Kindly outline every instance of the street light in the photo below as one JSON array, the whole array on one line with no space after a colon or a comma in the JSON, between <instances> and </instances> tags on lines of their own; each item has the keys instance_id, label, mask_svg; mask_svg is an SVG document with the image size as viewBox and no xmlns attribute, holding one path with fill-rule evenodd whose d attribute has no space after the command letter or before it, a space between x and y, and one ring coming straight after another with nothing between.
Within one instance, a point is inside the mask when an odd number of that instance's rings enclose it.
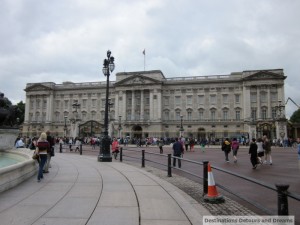
<instances>
[{"instance_id":1,"label":"street light","mask_svg":"<svg viewBox=\"0 0 300 225\"><path fill-rule=\"evenodd\" d=\"M111 140L109 136L108 135L108 121L109 101L109 79L110 73L114 71L115 66L114 62L114 58L115 57L111 56L111 52L109 49L107 52L107 58L105 59L104 60L102 72L107 77L106 90L105 112L104 125L104 135L101 141L100 150L98 158L98 161L107 162L111 162L112 160L111 154L110 151L110 146Z\"/></svg>"},{"instance_id":2,"label":"street light","mask_svg":"<svg viewBox=\"0 0 300 225\"><path fill-rule=\"evenodd\" d=\"M64 123L65 121L64 128L64 135L66 138L67 134L67 126L66 122L68 117L66 116L64 116Z\"/></svg>"},{"instance_id":3,"label":"street light","mask_svg":"<svg viewBox=\"0 0 300 225\"><path fill-rule=\"evenodd\" d=\"M184 129L183 126L183 122L182 124L183 120L183 115L180 115L181 120L180 131L180 137L182 137Z\"/></svg>"},{"instance_id":4,"label":"street light","mask_svg":"<svg viewBox=\"0 0 300 225\"><path fill-rule=\"evenodd\" d=\"M121 128L122 130L121 121L121 117L123 116L119 116L119 123L118 127L119 133L119 137L121 140Z\"/></svg>"}]
</instances>

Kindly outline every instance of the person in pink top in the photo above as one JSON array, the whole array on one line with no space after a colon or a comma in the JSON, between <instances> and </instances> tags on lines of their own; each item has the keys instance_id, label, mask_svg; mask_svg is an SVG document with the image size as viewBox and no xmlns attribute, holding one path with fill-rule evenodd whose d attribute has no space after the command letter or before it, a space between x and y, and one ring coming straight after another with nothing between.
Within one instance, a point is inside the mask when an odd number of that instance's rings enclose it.
<instances>
[{"instance_id":1,"label":"person in pink top","mask_svg":"<svg viewBox=\"0 0 300 225\"><path fill-rule=\"evenodd\" d=\"M236 138L233 138L231 145L233 153L234 161L236 164L237 160L237 154L239 147L239 143Z\"/></svg>"},{"instance_id":2,"label":"person in pink top","mask_svg":"<svg viewBox=\"0 0 300 225\"><path fill-rule=\"evenodd\" d=\"M113 154L115 159L117 159L117 155L119 151L119 143L117 139L115 138L114 137L112 144L112 154Z\"/></svg>"}]
</instances>

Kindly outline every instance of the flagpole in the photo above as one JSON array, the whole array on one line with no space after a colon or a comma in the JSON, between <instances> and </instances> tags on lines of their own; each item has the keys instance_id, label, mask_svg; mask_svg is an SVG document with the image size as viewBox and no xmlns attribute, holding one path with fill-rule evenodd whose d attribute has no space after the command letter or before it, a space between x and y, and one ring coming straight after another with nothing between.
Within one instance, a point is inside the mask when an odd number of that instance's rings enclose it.
<instances>
[{"instance_id":1,"label":"flagpole","mask_svg":"<svg viewBox=\"0 0 300 225\"><path fill-rule=\"evenodd\" d=\"M145 48L143 52L144 58L144 72L145 70Z\"/></svg>"}]
</instances>

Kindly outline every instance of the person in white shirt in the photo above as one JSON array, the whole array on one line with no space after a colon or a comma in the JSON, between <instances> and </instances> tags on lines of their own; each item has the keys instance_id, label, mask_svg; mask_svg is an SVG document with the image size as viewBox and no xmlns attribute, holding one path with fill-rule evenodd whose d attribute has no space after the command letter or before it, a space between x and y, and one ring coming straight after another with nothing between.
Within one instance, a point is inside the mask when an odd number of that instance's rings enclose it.
<instances>
[{"instance_id":1,"label":"person in white shirt","mask_svg":"<svg viewBox=\"0 0 300 225\"><path fill-rule=\"evenodd\" d=\"M15 146L17 148L24 148L24 144L25 145L23 141L23 138L21 138L17 140Z\"/></svg>"}]
</instances>

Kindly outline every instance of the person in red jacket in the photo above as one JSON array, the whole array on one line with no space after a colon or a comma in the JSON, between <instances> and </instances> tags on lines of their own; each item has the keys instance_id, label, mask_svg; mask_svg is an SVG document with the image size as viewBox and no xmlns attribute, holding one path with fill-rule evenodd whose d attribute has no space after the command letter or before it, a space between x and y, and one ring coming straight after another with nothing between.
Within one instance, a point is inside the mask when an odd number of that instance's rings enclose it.
<instances>
[{"instance_id":1,"label":"person in red jacket","mask_svg":"<svg viewBox=\"0 0 300 225\"><path fill-rule=\"evenodd\" d=\"M114 137L112 144L112 154L113 154L115 159L117 159L117 155L119 151L119 143L117 139L115 138Z\"/></svg>"}]
</instances>

